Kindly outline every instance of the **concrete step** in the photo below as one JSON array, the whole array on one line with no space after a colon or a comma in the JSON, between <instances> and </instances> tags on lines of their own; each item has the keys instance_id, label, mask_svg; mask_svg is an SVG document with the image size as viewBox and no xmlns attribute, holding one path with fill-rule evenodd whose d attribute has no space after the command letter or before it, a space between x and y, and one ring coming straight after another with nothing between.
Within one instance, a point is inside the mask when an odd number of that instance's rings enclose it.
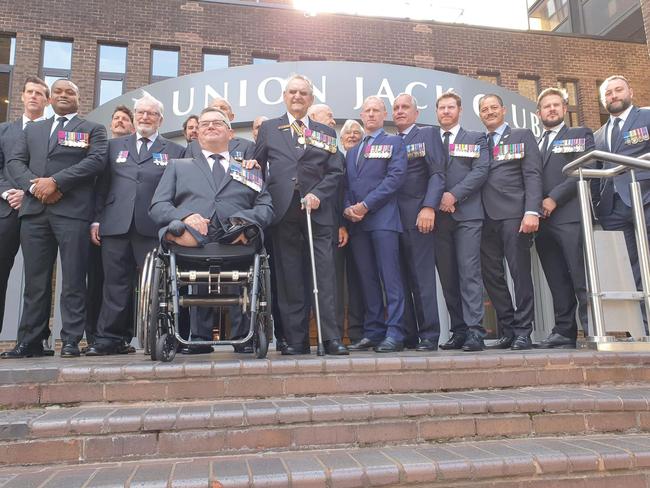
<instances>
[{"instance_id":1,"label":"concrete step","mask_svg":"<svg viewBox=\"0 0 650 488\"><path fill-rule=\"evenodd\" d=\"M181 357L170 363L156 363L141 355L75 359L47 358L0 361L0 404L5 408L36 406L121 402L199 400L230 398L254 398L377 393L396 393L470 390L480 388L508 388L556 385L592 386L640 382L650 382L650 353L611 353L587 351L528 351L523 353L486 351L481 353L441 352L424 354L412 352L384 355L361 352L346 358L316 357L285 358L273 352L266 360L242 359L215 353L207 358Z\"/></svg>"},{"instance_id":2,"label":"concrete step","mask_svg":"<svg viewBox=\"0 0 650 488\"><path fill-rule=\"evenodd\" d=\"M380 446L407 443L422 443L556 435L577 435L614 432L650 432L650 387L640 386L588 388L536 388L489 391L477 390L463 392L330 396L326 397L270 398L265 400L130 404L119 404L108 406L13 410L0 412L0 465L103 462L130 459L175 457L253 452L268 450L301 450L319 448Z\"/></svg>"},{"instance_id":3,"label":"concrete step","mask_svg":"<svg viewBox=\"0 0 650 488\"><path fill-rule=\"evenodd\" d=\"M257 454L253 455L221 456L109 463L80 466L59 466L0 469L0 488L33 488L163 487L240 488L277 487L287 488L396 486L486 488L645 488L650 487L650 435L608 435L574 438L542 438L448 443L440 445L407 445L387 447Z\"/></svg>"}]
</instances>

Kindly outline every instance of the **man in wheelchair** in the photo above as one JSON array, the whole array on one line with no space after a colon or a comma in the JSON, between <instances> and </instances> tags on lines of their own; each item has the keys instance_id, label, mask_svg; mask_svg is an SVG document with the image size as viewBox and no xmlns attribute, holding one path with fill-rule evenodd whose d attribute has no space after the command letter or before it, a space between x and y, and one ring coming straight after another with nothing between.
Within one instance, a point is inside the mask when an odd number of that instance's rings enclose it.
<instances>
[{"instance_id":1,"label":"man in wheelchair","mask_svg":"<svg viewBox=\"0 0 650 488\"><path fill-rule=\"evenodd\" d=\"M149 213L153 220L161 229L159 233L162 247L167 248L171 243L186 247L203 247L212 242L245 245L259 245L260 239L259 233L271 223L273 216L271 197L264 187L260 169L246 170L229 155L228 146L233 134L228 117L218 109L210 107L203 110L199 116L198 141L201 151L192 158L170 160L153 197ZM206 320L196 319L193 313L192 328L193 339L206 340L211 335ZM210 352L213 348L196 346L196 352Z\"/></svg>"}]
</instances>

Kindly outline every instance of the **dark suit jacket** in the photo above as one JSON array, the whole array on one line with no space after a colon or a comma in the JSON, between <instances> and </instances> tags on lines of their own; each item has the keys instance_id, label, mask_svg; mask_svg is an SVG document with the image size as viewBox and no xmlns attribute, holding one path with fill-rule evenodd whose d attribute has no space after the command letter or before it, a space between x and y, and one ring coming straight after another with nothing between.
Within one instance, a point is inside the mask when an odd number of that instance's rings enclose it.
<instances>
[{"instance_id":1,"label":"dark suit jacket","mask_svg":"<svg viewBox=\"0 0 650 488\"><path fill-rule=\"evenodd\" d=\"M478 220L484 218L484 212L481 197L481 189L487 178L490 166L490 160L487 147L487 142L485 134L473 131L466 131L460 127L453 144L480 145L480 157L475 158L456 156L450 156L446 169L446 190L456 197L455 211L450 215L457 221Z\"/></svg>"},{"instance_id":2,"label":"dark suit jacket","mask_svg":"<svg viewBox=\"0 0 650 488\"><path fill-rule=\"evenodd\" d=\"M397 202L397 193L406 179L407 159L405 146L401 137L390 135L381 131L371 145L392 145L392 154L390 158L365 158L362 154L357 167L358 154L362 150L363 140L349 151L346 156L347 179L346 194L344 208L362 201L366 203L369 211L361 222L352 224L350 228L352 233L360 230L367 231L384 230L402 232L403 229Z\"/></svg>"},{"instance_id":3,"label":"dark suit jacket","mask_svg":"<svg viewBox=\"0 0 650 488\"><path fill-rule=\"evenodd\" d=\"M311 213L312 219L320 225L335 225L332 206L335 202L337 185L343 173L343 157L338 151L333 154L324 149L309 145L296 147L293 141L291 131L288 125L288 115L265 121L260 127L254 153L254 157L262 166L266 178L268 190L272 196L275 215L274 225L283 218L293 198L294 189L298 189L301 197L311 192L320 199L320 208ZM309 119L309 128L336 138L334 129Z\"/></svg>"},{"instance_id":4,"label":"dark suit jacket","mask_svg":"<svg viewBox=\"0 0 650 488\"><path fill-rule=\"evenodd\" d=\"M57 215L65 217L86 220L93 220L95 203L94 192L95 177L104 170L104 156L107 149L107 134L104 126L76 116L66 124L64 131L86 133L90 136L88 147L71 147L58 144L49 151L50 132L54 118L29 124L18 136L14 150L7 166L11 176L25 193L19 216L34 215L45 211L45 205L29 193L30 180L39 177L54 177L63 196L59 202L48 206L48 210Z\"/></svg>"},{"instance_id":5,"label":"dark suit jacket","mask_svg":"<svg viewBox=\"0 0 650 488\"><path fill-rule=\"evenodd\" d=\"M620 132L620 140L616 143L611 152L633 157L637 157L650 152L650 141L640 141L634 144L624 142L624 135L632 130L645 127L650 133L650 110L633 106ZM629 198L629 185L631 181L629 171L612 178L605 180L604 185L615 185L626 205L631 206ZM650 171L643 171L635 170L636 178L641 184L644 205L650 204ZM594 135L596 149L609 152L607 137L608 122L596 131ZM612 202L601 201L597 211L601 215L610 215L612 207ZM611 163L606 163L605 167L610 167Z\"/></svg>"},{"instance_id":6,"label":"dark suit jacket","mask_svg":"<svg viewBox=\"0 0 650 488\"><path fill-rule=\"evenodd\" d=\"M234 159L240 161L243 159L250 160L248 159L253 159L255 148L255 144L253 141L243 138L237 137L233 137L229 143L229 152Z\"/></svg>"},{"instance_id":7,"label":"dark suit jacket","mask_svg":"<svg viewBox=\"0 0 650 488\"><path fill-rule=\"evenodd\" d=\"M185 149L181 146L158 135L151 147L147 158L140 160L137 150L137 134L111 139L108 143L108 150L105 156L105 169L97 184L97 205L95 218L100 224L100 233L104 236L122 235L128 232L133 220L137 231L142 236L157 237L158 228L149 216L148 212L153 195L165 169L163 165L155 163L152 153L166 154L169 160L183 157ZM124 151L129 152L125 162L117 162L119 154Z\"/></svg>"},{"instance_id":8,"label":"dark suit jacket","mask_svg":"<svg viewBox=\"0 0 650 488\"><path fill-rule=\"evenodd\" d=\"M177 159L170 161L166 168L153 197L149 214L159 228L166 226L173 220L181 220L195 212L206 218L211 218L215 213L223 228L227 229L230 225L229 218L240 218L264 228L270 224L273 218L273 208L270 195L265 188L258 192L235 180L227 173L217 188L208 162L202 154L193 158Z\"/></svg>"},{"instance_id":9,"label":"dark suit jacket","mask_svg":"<svg viewBox=\"0 0 650 488\"><path fill-rule=\"evenodd\" d=\"M585 139L585 152L553 153L551 144L543 160L543 198L550 197L559 205L546 220L555 223L580 222L580 206L577 194L577 184L578 178L568 178L561 172L564 166L583 154L594 149L594 137L591 129L580 127L570 128L565 125L558 133L553 142L569 139Z\"/></svg>"},{"instance_id":10,"label":"dark suit jacket","mask_svg":"<svg viewBox=\"0 0 650 488\"><path fill-rule=\"evenodd\" d=\"M525 212L541 212L542 190L542 170L541 155L535 137L530 129L513 129L507 126L495 150L495 153L499 146L524 143L524 158L518 159L497 161L491 156L490 169L487 180L483 187L482 196L484 207L487 214L492 220L500 220L518 218L522 218Z\"/></svg>"},{"instance_id":11,"label":"dark suit jacket","mask_svg":"<svg viewBox=\"0 0 650 488\"><path fill-rule=\"evenodd\" d=\"M22 115L19 119L13 122L7 122L0 124L0 195L4 192L18 187L9 174L7 170L6 165L11 154L17 138L22 131ZM0 197L0 218L7 217L13 210L7 201Z\"/></svg>"},{"instance_id":12,"label":"dark suit jacket","mask_svg":"<svg viewBox=\"0 0 650 488\"><path fill-rule=\"evenodd\" d=\"M444 153L438 127L420 127L415 126L403 139L405 146L421 143L425 143L425 157L419 157L408 159L407 153L407 169L403 184L397 194L397 198L402 224L405 229L415 229L418 214L423 207L429 207L436 209L439 205L445 185L444 168Z\"/></svg>"}]
</instances>

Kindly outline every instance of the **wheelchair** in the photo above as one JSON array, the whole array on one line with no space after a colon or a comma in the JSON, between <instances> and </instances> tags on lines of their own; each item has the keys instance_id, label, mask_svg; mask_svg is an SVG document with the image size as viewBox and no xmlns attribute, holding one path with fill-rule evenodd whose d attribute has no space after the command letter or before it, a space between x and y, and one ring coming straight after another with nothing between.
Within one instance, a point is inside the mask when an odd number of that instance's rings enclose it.
<instances>
[{"instance_id":1,"label":"wheelchair","mask_svg":"<svg viewBox=\"0 0 650 488\"><path fill-rule=\"evenodd\" d=\"M153 250L147 255L140 275L140 291L137 301L136 319L137 333L141 345L154 361L170 362L174 359L178 344L189 345L237 345L251 341L257 358L266 358L269 344L273 337L273 320L271 312L271 282L268 256L262 245L235 245L212 242L201 248L189 248L173 244ZM219 307L240 306L242 310L242 321L249 317L249 328L246 337L236 340L200 341L187 341L178 334L178 327L181 307L191 306ZM189 290L200 292L191 295Z\"/></svg>"}]
</instances>

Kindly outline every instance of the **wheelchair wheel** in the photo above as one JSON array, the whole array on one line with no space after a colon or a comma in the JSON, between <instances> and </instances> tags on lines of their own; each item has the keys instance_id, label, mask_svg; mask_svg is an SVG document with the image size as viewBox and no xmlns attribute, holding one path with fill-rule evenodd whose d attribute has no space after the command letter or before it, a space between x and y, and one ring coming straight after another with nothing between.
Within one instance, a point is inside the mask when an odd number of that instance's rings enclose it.
<instances>
[{"instance_id":1,"label":"wheelchair wheel","mask_svg":"<svg viewBox=\"0 0 650 488\"><path fill-rule=\"evenodd\" d=\"M173 360L176 352L176 340L171 328L169 327L168 318L165 314L160 312L160 305L161 301L166 301L167 296L165 277L162 260L156 256L152 266L149 293L145 298L147 303L148 314L147 318L147 327L148 331L147 336L149 349L152 360L167 362Z\"/></svg>"},{"instance_id":2,"label":"wheelchair wheel","mask_svg":"<svg viewBox=\"0 0 650 488\"><path fill-rule=\"evenodd\" d=\"M256 358L261 359L265 358L267 354L268 350L269 343L268 326L268 317L264 314L259 314L257 318L256 330L255 334L253 338L253 345Z\"/></svg>"},{"instance_id":3,"label":"wheelchair wheel","mask_svg":"<svg viewBox=\"0 0 650 488\"><path fill-rule=\"evenodd\" d=\"M146 257L141 271L140 278L139 287L137 295L136 316L136 332L140 346L144 351L145 354L149 354L148 328L149 306L149 298L151 287L151 275L155 259L155 252L149 252Z\"/></svg>"},{"instance_id":4,"label":"wheelchair wheel","mask_svg":"<svg viewBox=\"0 0 650 488\"><path fill-rule=\"evenodd\" d=\"M273 336L273 322L271 312L271 297L270 272L266 256L264 256L261 264L262 274L260 281L260 288L258 294L258 301L259 307L256 320L256 328L253 343L255 354L258 359L262 359L266 357L268 351L269 343Z\"/></svg>"},{"instance_id":5,"label":"wheelchair wheel","mask_svg":"<svg viewBox=\"0 0 650 488\"><path fill-rule=\"evenodd\" d=\"M158 360L165 362L171 362L174 358L176 354L176 340L174 336L165 332L164 334L157 338L155 346L152 350L152 360L155 355Z\"/></svg>"}]
</instances>

